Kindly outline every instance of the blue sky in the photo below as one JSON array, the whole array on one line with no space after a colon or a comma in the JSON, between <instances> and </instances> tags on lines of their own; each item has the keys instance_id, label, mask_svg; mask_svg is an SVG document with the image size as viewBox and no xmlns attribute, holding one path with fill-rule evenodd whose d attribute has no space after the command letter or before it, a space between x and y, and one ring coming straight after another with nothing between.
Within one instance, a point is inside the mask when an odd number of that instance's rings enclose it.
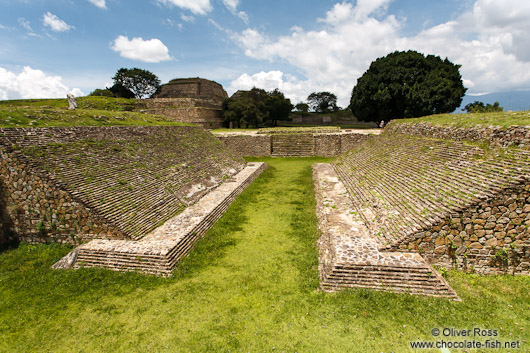
<instances>
[{"instance_id":1,"label":"blue sky","mask_svg":"<svg viewBox=\"0 0 530 353\"><path fill-rule=\"evenodd\" d=\"M152 71L164 82L181 77L202 77L220 82L229 93L254 86L269 89L279 88L296 103L305 99L310 92L326 90L339 95L339 105L346 106L353 86L372 61L393 51L412 49L445 57L460 65L465 84L471 94L530 89L530 2L526 0L453 0L426 1L416 0L366 0L344 1L275 0L261 1L239 0L150 0L142 1L108 0L0 0L0 99L64 97L68 91L80 96L112 83L112 76L121 67L139 67Z\"/></svg>"}]
</instances>

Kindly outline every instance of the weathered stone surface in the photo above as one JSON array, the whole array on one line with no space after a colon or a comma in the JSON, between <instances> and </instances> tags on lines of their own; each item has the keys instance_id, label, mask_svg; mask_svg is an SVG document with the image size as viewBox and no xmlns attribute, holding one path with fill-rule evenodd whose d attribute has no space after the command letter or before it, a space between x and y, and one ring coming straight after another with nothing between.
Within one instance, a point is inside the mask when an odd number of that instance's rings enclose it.
<instances>
[{"instance_id":1,"label":"weathered stone surface","mask_svg":"<svg viewBox=\"0 0 530 353\"><path fill-rule=\"evenodd\" d=\"M54 268L103 267L120 271L138 271L150 274L169 276L179 261L189 253L195 243L222 215L239 194L266 168L266 163L249 163L244 169L203 197L199 201L165 223L140 240L114 240L98 239L82 245L77 248L54 266Z\"/></svg>"},{"instance_id":2,"label":"weathered stone surface","mask_svg":"<svg viewBox=\"0 0 530 353\"><path fill-rule=\"evenodd\" d=\"M7 229L20 240L32 243L54 241L76 244L96 238L141 238L160 223L172 217L230 176L244 167L244 160L231 152L208 132L198 127L115 127L84 127L66 128L0 129L0 206L3 198Z\"/></svg>"},{"instance_id":3,"label":"weathered stone surface","mask_svg":"<svg viewBox=\"0 0 530 353\"><path fill-rule=\"evenodd\" d=\"M78 104L74 95L70 93L67 94L67 99L69 104L68 109L70 110L74 110L78 108Z\"/></svg>"},{"instance_id":4,"label":"weathered stone surface","mask_svg":"<svg viewBox=\"0 0 530 353\"><path fill-rule=\"evenodd\" d=\"M348 287L373 289L416 294L447 297L458 300L459 298L449 285L420 255L403 250L405 252L382 252L378 250L378 241L366 226L361 216L364 211L356 208L349 198L347 191L330 164L314 164L313 169L319 226L322 234L318 242L319 250L319 270L321 282L321 288L328 291L333 291Z\"/></svg>"},{"instance_id":5,"label":"weathered stone surface","mask_svg":"<svg viewBox=\"0 0 530 353\"><path fill-rule=\"evenodd\" d=\"M511 262L509 268L499 266L493 261L498 247L504 247L509 254L525 261L530 257L530 243L527 228L530 224L529 214L524 211L530 195L530 152L522 149L511 149L507 152L501 147L493 146L488 155L482 148L456 141L441 140L421 137L452 137L448 135L432 135L439 132L437 126L432 129L421 124L417 131L414 125L403 127L399 123L398 127L386 129L381 136L370 138L363 142L353 151L343 155L334 163L336 170L347 187L353 201L361 209L368 209L362 216L371 232L379 235L381 249L390 250L418 249L426 259L437 266L461 268L482 273L503 273L507 271L523 274L530 274L530 268L517 262ZM509 246L519 239L521 244L514 249ZM452 246L458 247L458 254L451 251ZM433 236L426 236L430 230Z\"/></svg>"}]
</instances>

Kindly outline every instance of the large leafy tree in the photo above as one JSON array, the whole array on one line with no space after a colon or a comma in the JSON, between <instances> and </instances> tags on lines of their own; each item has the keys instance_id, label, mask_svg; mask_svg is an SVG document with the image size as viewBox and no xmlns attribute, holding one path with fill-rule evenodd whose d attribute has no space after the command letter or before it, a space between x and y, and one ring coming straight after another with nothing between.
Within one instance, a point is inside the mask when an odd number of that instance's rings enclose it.
<instances>
[{"instance_id":1,"label":"large leafy tree","mask_svg":"<svg viewBox=\"0 0 530 353\"><path fill-rule=\"evenodd\" d=\"M313 92L308 96L307 100L308 104L312 111L319 113L323 113L334 112L338 111L337 102L337 97L335 94L328 92Z\"/></svg>"},{"instance_id":2,"label":"large leafy tree","mask_svg":"<svg viewBox=\"0 0 530 353\"><path fill-rule=\"evenodd\" d=\"M223 102L223 115L226 123L233 122L235 125L240 127L249 125L257 127L266 120L272 120L276 126L277 120L288 120L291 111L293 107L289 99L285 98L283 94L277 89L270 92L258 88L254 88L249 91L243 92L236 97L227 99Z\"/></svg>"},{"instance_id":3,"label":"large leafy tree","mask_svg":"<svg viewBox=\"0 0 530 353\"><path fill-rule=\"evenodd\" d=\"M366 121L375 121L416 117L427 115L452 112L459 107L466 90L463 85L461 76L459 71L460 65L455 65L447 59L443 60L439 56L430 55L426 56L415 51L400 52L396 51L371 63L369 68L358 81L352 92L350 108L358 119Z\"/></svg>"},{"instance_id":4,"label":"large leafy tree","mask_svg":"<svg viewBox=\"0 0 530 353\"><path fill-rule=\"evenodd\" d=\"M150 96L157 91L160 86L161 81L159 80L157 76L149 71L137 68L128 69L124 68L120 68L113 78L114 82L114 86L122 86L134 94L135 97L139 99Z\"/></svg>"}]
</instances>

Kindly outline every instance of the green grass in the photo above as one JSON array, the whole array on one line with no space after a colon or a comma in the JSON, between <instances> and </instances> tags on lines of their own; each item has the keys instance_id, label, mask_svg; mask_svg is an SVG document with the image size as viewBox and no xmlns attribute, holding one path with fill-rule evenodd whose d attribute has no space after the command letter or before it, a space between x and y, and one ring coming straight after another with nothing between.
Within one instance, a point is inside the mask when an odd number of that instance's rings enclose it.
<instances>
[{"instance_id":1,"label":"green grass","mask_svg":"<svg viewBox=\"0 0 530 353\"><path fill-rule=\"evenodd\" d=\"M433 125L462 127L467 127L480 126L484 127L495 126L505 129L511 126L525 126L530 125L530 111L518 111L514 112L503 112L463 114L440 114L417 118L403 119L396 119L394 123L428 123Z\"/></svg>"},{"instance_id":2,"label":"green grass","mask_svg":"<svg viewBox=\"0 0 530 353\"><path fill-rule=\"evenodd\" d=\"M69 251L68 247L56 245L25 245L0 253L0 352L350 352L408 352L410 340L431 339L431 328L451 327L461 329L486 328L499 330L498 341L521 340L524 352L530 348L530 278L506 276L486 277L449 272L448 280L464 301L457 302L441 299L358 290L351 290L333 294L318 292L317 255L316 242L318 235L310 164L325 159L309 158L264 159L270 166L234 203L222 218L197 245L169 279L103 270L52 271L49 267Z\"/></svg>"},{"instance_id":3,"label":"green grass","mask_svg":"<svg viewBox=\"0 0 530 353\"><path fill-rule=\"evenodd\" d=\"M68 110L68 103L66 99L41 99L0 101L0 127L58 127L81 126L119 126L154 125L175 126L192 125L171 121L165 116L146 114L131 111L137 108L138 102L134 99L128 99L101 97L82 97L77 99L79 108L75 110Z\"/></svg>"}]
</instances>

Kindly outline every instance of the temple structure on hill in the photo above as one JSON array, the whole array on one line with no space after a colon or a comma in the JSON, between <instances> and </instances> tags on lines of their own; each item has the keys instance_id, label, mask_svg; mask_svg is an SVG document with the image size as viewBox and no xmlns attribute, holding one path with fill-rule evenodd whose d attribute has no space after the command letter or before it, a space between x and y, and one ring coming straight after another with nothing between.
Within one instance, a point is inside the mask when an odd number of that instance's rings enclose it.
<instances>
[{"instance_id":1,"label":"temple structure on hill","mask_svg":"<svg viewBox=\"0 0 530 353\"><path fill-rule=\"evenodd\" d=\"M197 124L206 128L215 128L222 127L223 122L222 113L222 102L228 98L228 94L219 83L205 79L196 77L197 78L181 78L172 80L161 86L159 92L154 95L152 99L145 100L142 110L147 113L163 115L175 121L180 122Z\"/></svg>"}]
</instances>

